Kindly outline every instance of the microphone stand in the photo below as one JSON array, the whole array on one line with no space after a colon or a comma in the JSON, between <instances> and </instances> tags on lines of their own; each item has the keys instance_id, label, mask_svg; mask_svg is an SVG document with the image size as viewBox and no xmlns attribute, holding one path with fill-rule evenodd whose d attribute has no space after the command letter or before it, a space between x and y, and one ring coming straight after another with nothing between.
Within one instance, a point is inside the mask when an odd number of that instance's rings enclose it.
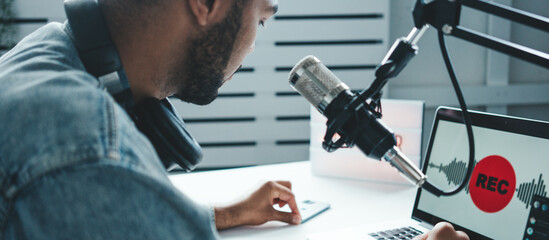
<instances>
[{"instance_id":1,"label":"microphone stand","mask_svg":"<svg viewBox=\"0 0 549 240\"><path fill-rule=\"evenodd\" d=\"M544 17L485 0L434 0L427 3L423 0L417 0L413 11L414 27L406 38L397 39L381 63L376 69L374 82L366 89L355 95L345 108L344 114L329 120L323 146L329 152L334 151L345 144L350 147L354 145L354 138L340 138L335 144L332 140L335 134L347 120L354 116L354 112L363 107L367 109L371 117L381 118L381 108L380 101L383 87L387 84L388 80L395 77L404 69L407 64L418 52L417 43L427 29L431 26L438 30L441 49L460 104L469 139L469 160L467 172L463 182L456 189L446 192L426 181L421 187L437 196L443 195L447 196L456 194L467 185L474 166L474 141L470 117L458 83L445 48L443 34L452 36L483 46L549 69L549 54L500 39L459 26L461 7L465 6L533 27L549 33L549 18Z\"/></svg>"}]
</instances>

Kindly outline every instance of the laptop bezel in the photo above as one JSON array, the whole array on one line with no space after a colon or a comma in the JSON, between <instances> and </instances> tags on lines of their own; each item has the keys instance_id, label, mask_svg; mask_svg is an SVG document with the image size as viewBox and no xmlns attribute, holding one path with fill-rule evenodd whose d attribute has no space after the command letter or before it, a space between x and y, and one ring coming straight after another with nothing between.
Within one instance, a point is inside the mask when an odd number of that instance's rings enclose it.
<instances>
[{"instance_id":1,"label":"laptop bezel","mask_svg":"<svg viewBox=\"0 0 549 240\"><path fill-rule=\"evenodd\" d=\"M473 126L503 131L525 135L542 138L549 139L549 123L541 121L515 117L494 114L469 110ZM441 106L436 111L435 117L430 135L427 149L422 166L423 173L426 173L427 168L431 152L435 138L435 134L437 130L438 123L442 120L463 124L461 110L456 108ZM417 192L412 215L412 219L432 225L442 221L451 222L442 218L433 215L418 209L419 200L422 192L420 187ZM471 239L492 239L457 224L453 223L455 230L465 231Z\"/></svg>"}]
</instances>

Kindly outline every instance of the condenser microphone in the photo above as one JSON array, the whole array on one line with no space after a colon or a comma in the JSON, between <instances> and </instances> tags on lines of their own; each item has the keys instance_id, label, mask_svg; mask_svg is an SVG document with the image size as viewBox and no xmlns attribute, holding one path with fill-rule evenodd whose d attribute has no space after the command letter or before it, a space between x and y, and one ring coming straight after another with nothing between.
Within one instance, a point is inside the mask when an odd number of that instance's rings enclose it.
<instances>
[{"instance_id":1,"label":"condenser microphone","mask_svg":"<svg viewBox=\"0 0 549 240\"><path fill-rule=\"evenodd\" d=\"M307 56L295 65L289 74L289 81L292 87L303 96L321 113L327 117L328 132L333 128L341 138L337 141L341 144L355 145L370 158L383 159L397 169L402 176L413 184L419 187L425 182L426 177L396 146L396 140L392 131L382 123L376 115L361 103L356 109L352 109L351 101L357 96L352 93L348 86L330 71L320 60L313 56ZM338 147L333 147L325 137L323 146L326 151L335 151ZM333 136L327 132L326 136Z\"/></svg>"}]
</instances>

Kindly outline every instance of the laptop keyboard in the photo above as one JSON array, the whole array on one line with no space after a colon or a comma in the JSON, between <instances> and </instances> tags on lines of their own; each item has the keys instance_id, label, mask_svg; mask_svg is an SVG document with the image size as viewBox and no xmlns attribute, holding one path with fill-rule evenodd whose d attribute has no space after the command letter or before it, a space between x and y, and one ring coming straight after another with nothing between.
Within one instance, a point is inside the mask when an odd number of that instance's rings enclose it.
<instances>
[{"instance_id":1,"label":"laptop keyboard","mask_svg":"<svg viewBox=\"0 0 549 240\"><path fill-rule=\"evenodd\" d=\"M378 240L397 240L412 239L416 236L422 234L423 232L412 227L402 227L404 228L400 228L383 231L378 232L370 233L368 235Z\"/></svg>"}]
</instances>

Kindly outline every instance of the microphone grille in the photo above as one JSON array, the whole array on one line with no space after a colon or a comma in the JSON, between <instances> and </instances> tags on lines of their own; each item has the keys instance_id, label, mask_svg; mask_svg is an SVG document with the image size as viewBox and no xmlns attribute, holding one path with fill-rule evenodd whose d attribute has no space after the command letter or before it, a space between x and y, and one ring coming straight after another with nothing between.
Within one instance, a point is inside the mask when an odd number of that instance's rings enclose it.
<instances>
[{"instance_id":1,"label":"microphone grille","mask_svg":"<svg viewBox=\"0 0 549 240\"><path fill-rule=\"evenodd\" d=\"M315 56L309 55L301 60L294 66L289 75L289 81L293 88L306 98L312 105L316 107L319 111L323 112L324 108L342 91L349 88L340 80L317 58Z\"/></svg>"}]
</instances>

